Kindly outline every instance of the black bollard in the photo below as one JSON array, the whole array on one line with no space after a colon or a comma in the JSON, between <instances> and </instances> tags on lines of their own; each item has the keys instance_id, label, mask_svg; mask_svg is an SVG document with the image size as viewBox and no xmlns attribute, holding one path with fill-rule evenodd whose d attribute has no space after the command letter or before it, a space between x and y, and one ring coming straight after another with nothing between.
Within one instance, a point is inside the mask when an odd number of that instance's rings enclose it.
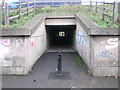
<instances>
[{"instance_id":1,"label":"black bollard","mask_svg":"<svg viewBox=\"0 0 120 90\"><path fill-rule=\"evenodd\" d=\"M61 55L60 51L57 55L58 57L57 70L57 75L62 75L62 62Z\"/></svg>"}]
</instances>

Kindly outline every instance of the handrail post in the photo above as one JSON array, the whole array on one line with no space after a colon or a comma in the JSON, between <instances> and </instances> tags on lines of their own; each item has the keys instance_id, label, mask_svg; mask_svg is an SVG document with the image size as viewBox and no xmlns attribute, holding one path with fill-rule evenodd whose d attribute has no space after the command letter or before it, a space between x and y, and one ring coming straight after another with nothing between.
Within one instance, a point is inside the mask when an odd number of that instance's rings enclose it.
<instances>
[{"instance_id":1,"label":"handrail post","mask_svg":"<svg viewBox=\"0 0 120 90\"><path fill-rule=\"evenodd\" d=\"M54 6L54 2L52 0L52 13L54 16L54 8L53 10Z\"/></svg>"},{"instance_id":2,"label":"handrail post","mask_svg":"<svg viewBox=\"0 0 120 90\"><path fill-rule=\"evenodd\" d=\"M95 13L97 13L97 0L96 0L96 4Z\"/></svg>"},{"instance_id":3,"label":"handrail post","mask_svg":"<svg viewBox=\"0 0 120 90\"><path fill-rule=\"evenodd\" d=\"M33 6L34 10L34 15L36 12L36 2L34 0L34 8Z\"/></svg>"},{"instance_id":4,"label":"handrail post","mask_svg":"<svg viewBox=\"0 0 120 90\"><path fill-rule=\"evenodd\" d=\"M21 10L22 6L20 5L22 5L20 1L19 3L19 20L21 17Z\"/></svg>"},{"instance_id":5,"label":"handrail post","mask_svg":"<svg viewBox=\"0 0 120 90\"><path fill-rule=\"evenodd\" d=\"M90 7L89 11L93 10L92 9L92 0L90 0Z\"/></svg>"},{"instance_id":6,"label":"handrail post","mask_svg":"<svg viewBox=\"0 0 120 90\"><path fill-rule=\"evenodd\" d=\"M27 16L29 16L29 2L27 2Z\"/></svg>"},{"instance_id":7,"label":"handrail post","mask_svg":"<svg viewBox=\"0 0 120 90\"><path fill-rule=\"evenodd\" d=\"M103 0L103 4L102 13L102 20L104 20L104 16L106 15L104 15L105 7L105 2Z\"/></svg>"},{"instance_id":8,"label":"handrail post","mask_svg":"<svg viewBox=\"0 0 120 90\"><path fill-rule=\"evenodd\" d=\"M114 21L117 21L118 15L118 9L119 11L118 7L119 9L118 4L119 4L117 0L114 2L113 11L113 17Z\"/></svg>"},{"instance_id":9,"label":"handrail post","mask_svg":"<svg viewBox=\"0 0 120 90\"><path fill-rule=\"evenodd\" d=\"M8 3L5 3L4 14L4 23L5 25L9 25L9 8Z\"/></svg>"}]
</instances>

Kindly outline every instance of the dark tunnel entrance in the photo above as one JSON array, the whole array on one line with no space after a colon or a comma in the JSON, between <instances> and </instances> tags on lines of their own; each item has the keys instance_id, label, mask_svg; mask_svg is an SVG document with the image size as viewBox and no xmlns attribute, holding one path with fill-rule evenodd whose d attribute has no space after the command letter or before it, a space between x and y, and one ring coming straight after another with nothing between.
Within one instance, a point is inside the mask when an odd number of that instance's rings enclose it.
<instances>
[{"instance_id":1,"label":"dark tunnel entrance","mask_svg":"<svg viewBox=\"0 0 120 90\"><path fill-rule=\"evenodd\" d=\"M74 47L75 39L74 41L75 37L76 25L62 25L48 26L47 24L46 28L47 38L47 43L48 49L59 48L74 48Z\"/></svg>"}]
</instances>

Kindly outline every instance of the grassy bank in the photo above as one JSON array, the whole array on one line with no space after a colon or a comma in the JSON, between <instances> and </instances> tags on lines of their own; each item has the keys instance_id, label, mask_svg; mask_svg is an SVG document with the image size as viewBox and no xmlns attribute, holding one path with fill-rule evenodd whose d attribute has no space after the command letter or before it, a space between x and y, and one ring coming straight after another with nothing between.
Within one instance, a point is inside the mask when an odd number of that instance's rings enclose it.
<instances>
[{"instance_id":1,"label":"grassy bank","mask_svg":"<svg viewBox=\"0 0 120 90\"><path fill-rule=\"evenodd\" d=\"M2 25L2 27L8 27L15 28L19 27L23 25L29 21L34 17L37 16L33 14L29 16L25 15L22 17L20 18L22 19L13 19L10 21L10 25Z\"/></svg>"},{"instance_id":2,"label":"grassy bank","mask_svg":"<svg viewBox=\"0 0 120 90\"><path fill-rule=\"evenodd\" d=\"M92 11L91 12L87 9L82 9L80 12L95 22L100 26L103 27L118 27L119 25L115 22L113 22L113 19L105 17L105 21L102 20L102 15L98 13L96 13ZM111 14L110 12L109 15Z\"/></svg>"},{"instance_id":3,"label":"grassy bank","mask_svg":"<svg viewBox=\"0 0 120 90\"><path fill-rule=\"evenodd\" d=\"M89 11L89 6L76 6L78 5L74 6L64 5L60 7L51 7L47 6L43 8L36 8L36 15L33 14L29 16L25 15L21 17L21 19L19 19L19 18L10 20L10 25L6 26L2 26L5 27L12 27L14 28L19 27L23 25L34 17L38 14L45 15L52 15L52 14L56 15L60 15L63 14L61 15L70 14L83 14L95 22L102 27L117 27L119 26L115 23L114 23L112 19L108 18L107 17L107 21L104 21L100 18L102 17L101 14L96 13L92 11ZM9 15L12 16L17 15L18 13L17 11L16 13Z\"/></svg>"},{"instance_id":4,"label":"grassy bank","mask_svg":"<svg viewBox=\"0 0 120 90\"><path fill-rule=\"evenodd\" d=\"M37 7L37 11L41 14L45 15L49 15L54 14L55 15L64 14L62 15L67 14L82 14L86 16L95 22L102 27L118 27L117 23L116 22L112 22L114 21L110 18L105 17L105 19L108 19L104 21L102 19L102 15L98 13L92 12L94 11L89 11L89 6L79 6L75 5L77 6L73 6L65 5L67 6L58 7L50 8L52 7L38 8ZM108 13L109 15L113 15L112 14L111 12L105 12Z\"/></svg>"}]
</instances>

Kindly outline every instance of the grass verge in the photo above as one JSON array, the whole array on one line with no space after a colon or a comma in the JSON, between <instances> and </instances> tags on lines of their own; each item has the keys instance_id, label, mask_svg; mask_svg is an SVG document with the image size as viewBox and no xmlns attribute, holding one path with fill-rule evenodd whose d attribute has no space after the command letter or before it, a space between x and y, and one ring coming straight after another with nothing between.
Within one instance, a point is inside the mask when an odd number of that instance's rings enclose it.
<instances>
[{"instance_id":1,"label":"grass verge","mask_svg":"<svg viewBox=\"0 0 120 90\"><path fill-rule=\"evenodd\" d=\"M54 15L52 14L57 15L73 14L82 14L86 16L92 20L100 26L103 27L118 27L120 26L116 23L114 23L112 19L106 17L104 18L108 20L107 21L103 21L102 19L102 15L98 13L92 12L94 11L89 11L89 6L78 6L80 5L72 6L68 5L64 5L60 7L47 7L49 6L42 8L36 8L36 12L37 14L35 15L33 14L29 16L25 15L20 18L22 19L16 18L17 19L13 19L10 21L10 25L6 26L3 25L2 27L10 27L15 28L19 27L23 25L34 17L39 14L44 15ZM17 12L15 13L13 14L15 15L19 13Z\"/></svg>"},{"instance_id":2,"label":"grass verge","mask_svg":"<svg viewBox=\"0 0 120 90\"><path fill-rule=\"evenodd\" d=\"M23 25L29 21L37 15L31 14L33 15L28 16L26 15L22 17L20 18L22 19L13 19L10 21L10 25L4 25L1 27L8 27L13 28L17 28Z\"/></svg>"},{"instance_id":3,"label":"grass verge","mask_svg":"<svg viewBox=\"0 0 120 90\"><path fill-rule=\"evenodd\" d=\"M76 63L80 68L84 67L85 64L84 63L80 57L81 56L76 55L75 57Z\"/></svg>"}]
</instances>

